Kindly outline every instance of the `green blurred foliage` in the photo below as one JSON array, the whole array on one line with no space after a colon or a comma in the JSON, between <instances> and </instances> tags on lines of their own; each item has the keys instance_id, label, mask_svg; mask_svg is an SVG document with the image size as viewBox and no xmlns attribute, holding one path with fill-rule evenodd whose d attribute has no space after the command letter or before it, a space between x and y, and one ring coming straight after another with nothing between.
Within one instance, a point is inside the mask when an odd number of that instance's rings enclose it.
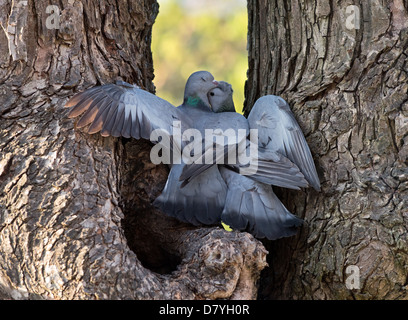
<instances>
[{"instance_id":1,"label":"green blurred foliage","mask_svg":"<svg viewBox=\"0 0 408 320\"><path fill-rule=\"evenodd\" d=\"M247 9L243 6L233 6L226 12L214 14L214 11L202 10L188 13L188 8L182 5L178 0L160 2L160 11L153 28L152 47L155 70L155 76L156 94L177 106L181 104L183 99L185 82L190 74L199 70L206 70L211 72L217 80L223 80L231 83L234 90L234 101L237 112L242 112L244 97L244 85L248 67L246 46L247 42Z\"/></svg>"}]
</instances>

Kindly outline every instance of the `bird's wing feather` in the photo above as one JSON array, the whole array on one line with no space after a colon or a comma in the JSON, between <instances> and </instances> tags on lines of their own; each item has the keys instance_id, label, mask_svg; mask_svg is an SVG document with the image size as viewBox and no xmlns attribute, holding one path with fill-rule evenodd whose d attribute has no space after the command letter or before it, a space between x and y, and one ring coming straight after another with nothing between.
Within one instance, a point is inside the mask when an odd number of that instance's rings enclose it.
<instances>
[{"instance_id":1,"label":"bird's wing feather","mask_svg":"<svg viewBox=\"0 0 408 320\"><path fill-rule=\"evenodd\" d=\"M173 121L180 119L181 112L170 103L142 89L120 81L115 84L109 84L92 88L76 95L66 103L65 107L73 107L67 117L72 118L83 115L77 124L78 127L83 127L90 124L89 131L87 131L91 134L99 132L104 136L122 136L127 138L132 137L138 139L142 138L149 139L152 131L156 129L166 130L171 135L172 129Z\"/></svg>"},{"instance_id":2,"label":"bird's wing feather","mask_svg":"<svg viewBox=\"0 0 408 320\"><path fill-rule=\"evenodd\" d=\"M229 167L243 175L247 176L254 180L271 185L298 190L309 185L304 176L293 162L279 153L259 148L256 156L256 160L245 165L239 164L228 164L227 157L227 153L224 154L226 158L224 162ZM210 164L193 164L184 166L180 179L184 182L181 185L182 188L188 185L195 177L204 172L214 165Z\"/></svg>"},{"instance_id":3,"label":"bird's wing feather","mask_svg":"<svg viewBox=\"0 0 408 320\"><path fill-rule=\"evenodd\" d=\"M196 123L196 126L206 139L201 142L202 149L201 153L197 156L193 163L185 166L181 175L180 179L184 181L183 188L191 180L211 167L216 164L237 164L237 153L238 145L246 144L246 140L249 131L248 122L242 115L234 112L226 112L224 113L210 113L206 119L200 119L202 123ZM205 160L212 159L210 163ZM211 134L207 134L208 129Z\"/></svg>"},{"instance_id":4,"label":"bird's wing feather","mask_svg":"<svg viewBox=\"0 0 408 320\"><path fill-rule=\"evenodd\" d=\"M290 189L300 190L300 188L308 187L309 185L305 179L303 175L299 170L299 168L286 158L282 156L282 161L277 162L271 161L259 160L257 165L257 169L256 173L248 175L247 176L252 179L263 183ZM246 175L242 167L239 167L239 172L244 175Z\"/></svg>"},{"instance_id":5,"label":"bird's wing feather","mask_svg":"<svg viewBox=\"0 0 408 320\"><path fill-rule=\"evenodd\" d=\"M219 223L221 214L224 206L227 189L226 185L218 170L217 166L210 168L205 174L199 175L189 184L188 188L181 188L181 181L179 181L179 177L182 171L184 164L172 165L172 167L166 185L161 195L155 199L154 204L165 213L182 221L197 225L204 224L209 225Z\"/></svg>"},{"instance_id":6,"label":"bird's wing feather","mask_svg":"<svg viewBox=\"0 0 408 320\"><path fill-rule=\"evenodd\" d=\"M258 143L263 147L279 153L291 160L300 170L311 186L317 190L320 190L320 184L313 159L305 138L288 104L282 98L272 95L268 95L258 99L254 105L248 117L249 127L252 129L258 129Z\"/></svg>"}]
</instances>

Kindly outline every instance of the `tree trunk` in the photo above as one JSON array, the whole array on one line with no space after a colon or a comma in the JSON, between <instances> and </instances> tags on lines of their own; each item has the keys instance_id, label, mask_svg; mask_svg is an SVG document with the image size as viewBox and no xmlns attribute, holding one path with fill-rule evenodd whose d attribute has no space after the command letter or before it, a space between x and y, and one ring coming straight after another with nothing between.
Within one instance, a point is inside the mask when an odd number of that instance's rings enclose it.
<instances>
[{"instance_id":1,"label":"tree trunk","mask_svg":"<svg viewBox=\"0 0 408 320\"><path fill-rule=\"evenodd\" d=\"M275 94L287 99L303 129L315 158L322 184L322 191L318 193L309 189L303 192L279 192L289 209L305 219L306 223L298 236L267 244L270 268L264 271L260 294L261 298L286 299L408 299L408 188L408 3L402 0L384 1L353 1L355 5L351 6L350 1L268 0L249 0L249 72L246 87L246 113L260 95Z\"/></svg>"},{"instance_id":2,"label":"tree trunk","mask_svg":"<svg viewBox=\"0 0 408 320\"><path fill-rule=\"evenodd\" d=\"M152 25L159 9L155 0L131 1L62 0L51 6L47 0L21 1L2 0L0 12L0 178L0 298L21 299L27 298L80 299L155 299L254 298L256 294L256 281L265 264L266 251L260 242L245 233L229 233L219 228L193 228L166 217L153 209L151 202L164 186L168 171L165 166L153 166L149 159L150 146L148 142L92 136L74 128L74 122L66 117L65 103L73 94L86 88L120 79L136 84L153 92L153 71L150 47Z\"/></svg>"}]
</instances>

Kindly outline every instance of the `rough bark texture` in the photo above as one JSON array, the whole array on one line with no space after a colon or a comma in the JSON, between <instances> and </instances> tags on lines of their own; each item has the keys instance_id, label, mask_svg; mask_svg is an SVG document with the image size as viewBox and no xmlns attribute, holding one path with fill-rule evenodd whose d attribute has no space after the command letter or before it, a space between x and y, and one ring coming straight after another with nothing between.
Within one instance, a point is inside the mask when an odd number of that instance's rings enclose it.
<instances>
[{"instance_id":1,"label":"rough bark texture","mask_svg":"<svg viewBox=\"0 0 408 320\"><path fill-rule=\"evenodd\" d=\"M408 171L407 167L408 147L408 3L402 0L384 1L369 1L249 0L249 77L246 87L246 107L247 113L258 97L267 94L281 95L288 100L303 129L315 158L322 184L322 192L307 190L303 192L280 192L289 209L305 219L306 223L298 236L268 244L270 268L263 271L261 298L291 299L408 299ZM360 271L360 289L349 290L346 286L347 277L346 268L351 265L357 266ZM346 8L350 5L356 5L361 28L353 28L352 10Z\"/></svg>"},{"instance_id":2,"label":"rough bark texture","mask_svg":"<svg viewBox=\"0 0 408 320\"><path fill-rule=\"evenodd\" d=\"M51 29L46 25L51 13L47 13L48 0L20 1L2 0L0 14L0 190L0 298L21 299L27 298L84 299L239 298L254 298L256 294L256 281L265 264L266 251L260 242L245 233L228 233L219 228L192 228L165 217L152 209L151 201L163 187L168 171L164 166L152 166L149 160L149 143L91 136L74 128L74 122L66 118L67 110L62 107L74 93L92 86L122 79L153 91L153 70L150 48L151 28L158 10L157 1L123 1L69 0L57 1L61 14L59 29Z\"/></svg>"}]
</instances>

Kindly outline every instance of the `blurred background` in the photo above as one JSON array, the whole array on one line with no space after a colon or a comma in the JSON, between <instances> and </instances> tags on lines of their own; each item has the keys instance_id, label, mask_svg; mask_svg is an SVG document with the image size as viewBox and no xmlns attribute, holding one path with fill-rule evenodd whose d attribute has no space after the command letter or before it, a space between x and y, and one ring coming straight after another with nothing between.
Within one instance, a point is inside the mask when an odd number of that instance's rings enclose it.
<instances>
[{"instance_id":1,"label":"blurred background","mask_svg":"<svg viewBox=\"0 0 408 320\"><path fill-rule=\"evenodd\" d=\"M190 74L199 70L206 70L211 72L217 80L223 80L231 83L234 91L234 101L237 112L242 112L244 97L244 87L248 67L247 46L247 25L248 21L246 5L246 0L159 0L160 7L159 14L153 27L152 46L155 75L154 83L156 87L156 94L177 106L181 104L183 99L185 82Z\"/></svg>"}]
</instances>

